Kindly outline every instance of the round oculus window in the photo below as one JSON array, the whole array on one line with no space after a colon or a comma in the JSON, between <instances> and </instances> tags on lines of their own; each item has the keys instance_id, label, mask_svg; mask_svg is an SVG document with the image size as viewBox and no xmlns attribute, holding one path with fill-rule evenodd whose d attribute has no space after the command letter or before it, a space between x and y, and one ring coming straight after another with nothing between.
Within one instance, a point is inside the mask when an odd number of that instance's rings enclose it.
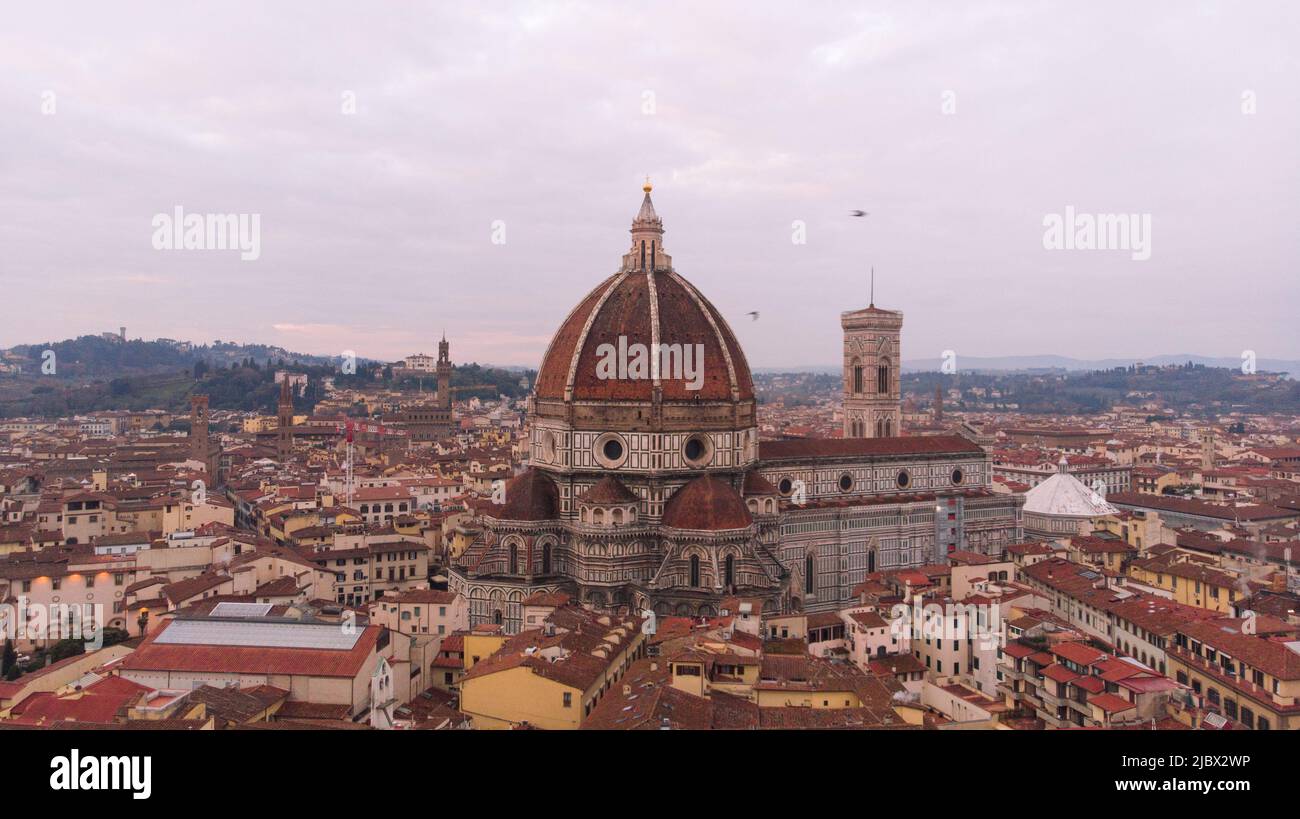
<instances>
[{"instance_id":1,"label":"round oculus window","mask_svg":"<svg viewBox=\"0 0 1300 819\"><path fill-rule=\"evenodd\" d=\"M618 439L610 438L605 441L602 446L602 453L607 461L617 461L621 459L623 455L623 445Z\"/></svg>"},{"instance_id":2,"label":"round oculus window","mask_svg":"<svg viewBox=\"0 0 1300 819\"><path fill-rule=\"evenodd\" d=\"M849 492L854 487L854 480L851 475L846 473L839 478L839 487L842 492Z\"/></svg>"},{"instance_id":3,"label":"round oculus window","mask_svg":"<svg viewBox=\"0 0 1300 819\"><path fill-rule=\"evenodd\" d=\"M959 469L954 469L951 474L951 482L954 484L961 484L964 478L963 470Z\"/></svg>"},{"instance_id":4,"label":"round oculus window","mask_svg":"<svg viewBox=\"0 0 1300 819\"><path fill-rule=\"evenodd\" d=\"M898 473L897 482L898 487L903 488L907 488L910 484L910 476L906 470L903 470Z\"/></svg>"},{"instance_id":5,"label":"round oculus window","mask_svg":"<svg viewBox=\"0 0 1300 819\"><path fill-rule=\"evenodd\" d=\"M693 435L685 441L682 450L682 455L689 466L700 467L706 466L712 459L712 446L710 441L705 435Z\"/></svg>"}]
</instances>

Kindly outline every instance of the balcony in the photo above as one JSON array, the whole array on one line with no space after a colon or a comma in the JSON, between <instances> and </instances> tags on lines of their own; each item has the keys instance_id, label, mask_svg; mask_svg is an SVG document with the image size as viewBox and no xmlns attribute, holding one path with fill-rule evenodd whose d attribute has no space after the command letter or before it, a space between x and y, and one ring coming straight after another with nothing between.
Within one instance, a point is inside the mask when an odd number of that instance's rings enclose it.
<instances>
[{"instance_id":1,"label":"balcony","mask_svg":"<svg viewBox=\"0 0 1300 819\"><path fill-rule=\"evenodd\" d=\"M1067 719L1056 716L1055 712L1040 708L1034 709L1037 716L1041 719L1049 726L1055 728L1061 728L1074 727L1074 723Z\"/></svg>"}]
</instances>

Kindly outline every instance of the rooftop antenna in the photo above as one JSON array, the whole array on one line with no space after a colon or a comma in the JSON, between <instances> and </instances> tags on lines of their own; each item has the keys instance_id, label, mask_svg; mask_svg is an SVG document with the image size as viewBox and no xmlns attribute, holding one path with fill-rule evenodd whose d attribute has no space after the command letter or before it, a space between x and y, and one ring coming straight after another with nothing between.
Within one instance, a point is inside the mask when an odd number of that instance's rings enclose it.
<instances>
[{"instance_id":1,"label":"rooftop antenna","mask_svg":"<svg viewBox=\"0 0 1300 819\"><path fill-rule=\"evenodd\" d=\"M871 267L870 286L870 300L869 307L874 307L874 266Z\"/></svg>"}]
</instances>

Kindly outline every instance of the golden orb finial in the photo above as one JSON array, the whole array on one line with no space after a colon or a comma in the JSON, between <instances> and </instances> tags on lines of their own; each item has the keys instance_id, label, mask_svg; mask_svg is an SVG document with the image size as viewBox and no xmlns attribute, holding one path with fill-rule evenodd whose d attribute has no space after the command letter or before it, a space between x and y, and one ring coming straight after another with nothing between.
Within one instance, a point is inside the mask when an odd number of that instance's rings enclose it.
<instances>
[{"instance_id":1,"label":"golden orb finial","mask_svg":"<svg viewBox=\"0 0 1300 819\"><path fill-rule=\"evenodd\" d=\"M643 191L647 194L651 192L652 188L649 177L647 174L643 187Z\"/></svg>"}]
</instances>

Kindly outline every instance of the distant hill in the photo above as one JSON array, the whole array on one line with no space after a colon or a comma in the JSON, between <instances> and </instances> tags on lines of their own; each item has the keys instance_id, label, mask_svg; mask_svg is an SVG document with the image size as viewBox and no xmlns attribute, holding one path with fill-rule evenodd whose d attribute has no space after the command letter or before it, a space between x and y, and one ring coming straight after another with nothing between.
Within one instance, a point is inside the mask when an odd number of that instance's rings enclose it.
<instances>
[{"instance_id":1,"label":"distant hill","mask_svg":"<svg viewBox=\"0 0 1300 819\"><path fill-rule=\"evenodd\" d=\"M190 369L199 361L213 368L253 362L263 366L275 362L313 366L330 366L338 363L336 359L288 351L279 347L257 344L241 344L222 341L201 345L165 340L119 340L96 335L89 335L73 339L17 346L2 352L4 363L26 374L41 374L47 350L55 352L55 378L107 378Z\"/></svg>"},{"instance_id":2,"label":"distant hill","mask_svg":"<svg viewBox=\"0 0 1300 819\"><path fill-rule=\"evenodd\" d=\"M278 347L218 342L204 346L166 340L125 342L99 335L16 347L0 354L0 358L0 417L58 417L97 411L160 409L185 413L192 392L208 393L212 409L274 412L279 390L273 379L275 370L285 368L308 375L308 387L294 399L298 411L310 411L324 395L321 381L328 376L340 388L386 387L411 392L428 392L436 389L436 379L431 373L422 378L403 374L386 363L358 358L355 374L342 374L339 359L291 352ZM452 383L456 400L475 397L492 401L502 394L514 399L524 395L537 374L530 370L512 371L470 363L453 366ZM41 369L48 349L54 351L55 372L47 373Z\"/></svg>"},{"instance_id":3,"label":"distant hill","mask_svg":"<svg viewBox=\"0 0 1300 819\"><path fill-rule=\"evenodd\" d=\"M960 371L1005 372L1060 371L1071 372L1101 371L1141 364L1160 366L1194 364L1217 368L1238 369L1242 363L1240 358L1211 357L1192 354L1165 354L1144 358L1079 359L1055 354L992 357L958 356L957 364ZM1256 361L1257 372L1284 372L1294 379L1300 379L1300 360L1260 358ZM840 373L840 365L819 364L782 367L753 367L754 373ZM903 361L903 372L939 372L943 363L941 358L911 359Z\"/></svg>"},{"instance_id":4,"label":"distant hill","mask_svg":"<svg viewBox=\"0 0 1300 819\"><path fill-rule=\"evenodd\" d=\"M1070 372L1103 371L1140 364L1160 366L1195 364L1213 368L1238 369L1242 366L1242 358L1211 357L1192 354L1166 354L1143 358L1078 359L1065 356L1046 354L1038 355L992 357L957 356L958 369L966 371L1031 371L1060 370ZM1300 378L1300 360L1260 358L1255 361L1257 371L1278 372L1286 373L1293 378ZM942 358L903 360L903 371L908 372L941 371Z\"/></svg>"}]
</instances>

